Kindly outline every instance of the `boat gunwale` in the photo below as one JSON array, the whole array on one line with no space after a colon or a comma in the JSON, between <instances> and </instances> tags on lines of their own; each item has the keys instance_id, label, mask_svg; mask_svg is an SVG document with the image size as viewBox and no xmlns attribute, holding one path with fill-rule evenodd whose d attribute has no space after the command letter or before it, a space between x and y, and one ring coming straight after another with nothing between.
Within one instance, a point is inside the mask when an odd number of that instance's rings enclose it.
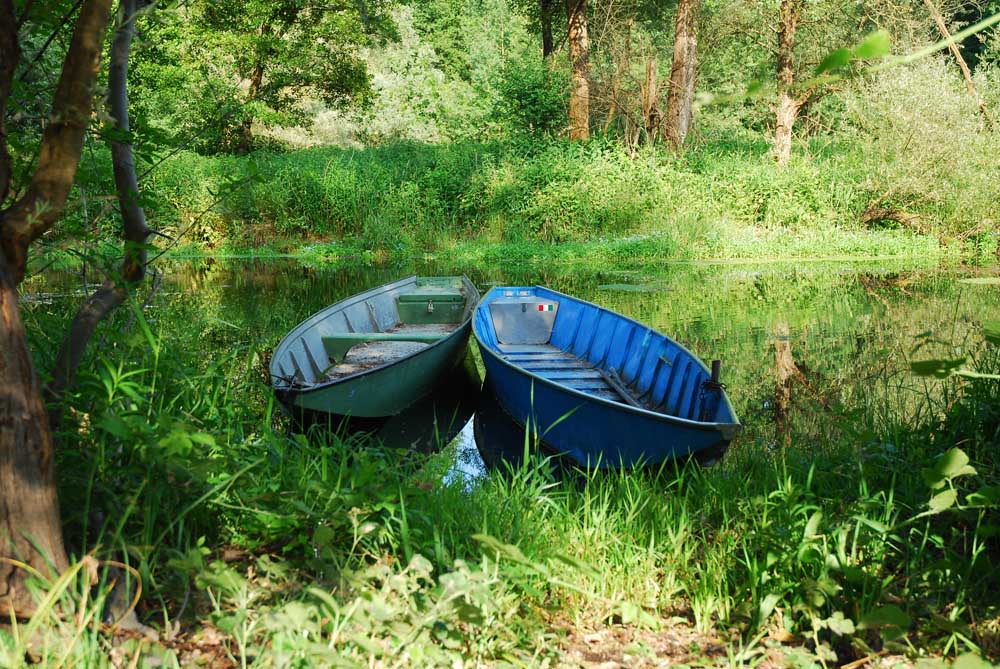
<instances>
[{"instance_id":1,"label":"boat gunwale","mask_svg":"<svg viewBox=\"0 0 1000 669\"><path fill-rule=\"evenodd\" d=\"M315 326L311 321L321 316L326 317L339 310L344 309L373 297L417 281L421 276L415 274L350 296L312 314L290 331L275 348L269 370L272 379L283 381L288 385L279 388L272 380L272 388L288 396L299 396L317 392L366 375L385 370L445 344L460 336L474 318L482 295L466 274L456 276L462 281L463 287L471 289L472 295L466 296L466 308L473 301L473 305L467 315L450 333L426 347L379 365L342 377L308 385L301 385L287 382L287 378L276 374L271 367L279 351L296 336Z\"/></svg>"},{"instance_id":2,"label":"boat gunwale","mask_svg":"<svg viewBox=\"0 0 1000 669\"><path fill-rule=\"evenodd\" d=\"M530 371L505 359L489 345L485 344L479 334L477 325L474 321L472 331L480 347L501 363L529 377L533 382L538 381L574 396L627 412L704 431L733 432L727 438L735 437L743 428L724 388L721 389L722 399L736 422L716 422L698 421L679 417L588 394ZM628 316L582 299L536 284L530 288L544 290L555 295L593 307L603 312L612 314L660 336L673 343L710 374L710 370L705 363L682 344L665 334ZM517 286L494 286L480 300L475 312L485 309L492 300L491 294L499 291L520 288Z\"/></svg>"}]
</instances>

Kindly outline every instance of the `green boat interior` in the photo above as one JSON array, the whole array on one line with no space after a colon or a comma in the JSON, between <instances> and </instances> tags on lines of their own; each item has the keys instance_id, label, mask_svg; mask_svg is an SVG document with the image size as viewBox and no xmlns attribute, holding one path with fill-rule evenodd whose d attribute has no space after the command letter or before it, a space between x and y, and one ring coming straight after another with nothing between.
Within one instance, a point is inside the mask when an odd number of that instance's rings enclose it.
<instances>
[{"instance_id":1,"label":"green boat interior","mask_svg":"<svg viewBox=\"0 0 1000 669\"><path fill-rule=\"evenodd\" d=\"M296 385L311 385L350 376L416 353L446 337L468 319L475 305L468 297L476 292L466 287L462 277L412 277L333 305L305 323L275 355L284 378L293 379Z\"/></svg>"}]
</instances>

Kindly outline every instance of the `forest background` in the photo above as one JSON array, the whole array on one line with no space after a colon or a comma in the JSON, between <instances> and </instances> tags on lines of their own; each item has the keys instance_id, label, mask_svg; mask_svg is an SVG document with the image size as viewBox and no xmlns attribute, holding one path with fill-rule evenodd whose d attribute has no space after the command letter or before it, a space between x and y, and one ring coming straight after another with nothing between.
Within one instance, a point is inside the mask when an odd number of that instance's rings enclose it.
<instances>
[{"instance_id":1,"label":"forest background","mask_svg":"<svg viewBox=\"0 0 1000 669\"><path fill-rule=\"evenodd\" d=\"M887 66L989 16L998 8L987 3L689 2L610 0L579 8L585 20L583 38L570 33L566 4L554 2L432 0L413 4L366 3L321 11L307 2L183 4L141 16L130 72L133 137L143 177L143 200L159 231L194 249L291 252L328 260L367 254L381 259L447 251L474 259L486 254L538 254L524 244L556 242L555 255L696 258L993 254L997 237L996 131L991 117L1000 102L995 31L990 27L960 41L961 67L947 48L903 66ZM81 167L73 209L74 233L116 228L114 212L88 204L87 196L112 192L107 148L94 141ZM22 78L43 87L49 48ZM14 116L29 125L43 116L29 108Z\"/></svg>"},{"instance_id":2,"label":"forest background","mask_svg":"<svg viewBox=\"0 0 1000 669\"><path fill-rule=\"evenodd\" d=\"M755 302L740 318L773 309L781 320L761 366L759 341L744 350L741 408L752 408L759 432L720 466L559 478L549 458L531 457L468 488L447 479L448 458L396 452L337 434L302 434L274 408L261 357L301 314L280 298L235 324L224 319L221 286L193 283L200 302L162 298L162 268L188 257L295 256L295 273L445 258L454 271L562 264L566 287L606 270L659 269L673 260L895 259L907 266L985 266L970 282L992 291L998 243L1000 60L997 3L640 0L216 1L0 0L0 482L0 613L0 665L115 666L150 664L405 666L586 666L612 656L630 664L854 666L885 662L977 665L1000 656L997 458L1000 327L988 312L992 293L978 294L974 315L909 337L909 354L884 330L837 342L840 367L823 378L791 359L788 310L827 307L833 290L852 308L869 300L895 317L912 279L881 275L793 277L791 292L770 288L762 271L752 277ZM710 271L671 293L670 314L703 311ZM75 271L83 288L68 301L45 302L46 272ZM961 305L951 281L913 311L911 325ZM794 385L803 409L790 419L775 407ZM846 384L873 370L886 373L864 388Z\"/></svg>"}]
</instances>

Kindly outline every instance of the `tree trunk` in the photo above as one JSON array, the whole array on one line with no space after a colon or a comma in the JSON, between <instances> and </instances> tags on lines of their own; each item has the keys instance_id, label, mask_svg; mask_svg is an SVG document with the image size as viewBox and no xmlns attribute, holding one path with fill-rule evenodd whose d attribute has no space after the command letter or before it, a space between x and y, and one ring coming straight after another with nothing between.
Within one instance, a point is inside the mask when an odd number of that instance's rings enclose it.
<instances>
[{"instance_id":1,"label":"tree trunk","mask_svg":"<svg viewBox=\"0 0 1000 669\"><path fill-rule=\"evenodd\" d=\"M90 122L94 86L99 67L104 35L108 25L111 0L85 0L82 5L53 99L50 121L44 131L35 171L25 193L8 209L0 213L0 250L5 253L16 286L24 275L28 246L50 228L61 214L74 181L86 130Z\"/></svg>"},{"instance_id":2,"label":"tree trunk","mask_svg":"<svg viewBox=\"0 0 1000 669\"><path fill-rule=\"evenodd\" d=\"M569 113L571 140L589 140L589 60L589 49L586 14L586 0L567 0L568 30L568 40L572 71Z\"/></svg>"},{"instance_id":3,"label":"tree trunk","mask_svg":"<svg viewBox=\"0 0 1000 669\"><path fill-rule=\"evenodd\" d=\"M18 304L17 286L24 274L29 244L50 228L60 215L72 186L92 108L92 96L110 12L110 0L83 0L53 99L51 118L43 134L37 166L25 193L8 209L0 211L0 618L30 616L35 605L25 587L28 571L17 564L22 563L45 576L64 570L68 562L63 544L55 482L53 445L38 380L33 368ZM0 52L5 66L0 68L0 107L4 106L11 87L6 72L17 65L6 58L17 55L16 36L13 50L7 32L13 12L10 0L0 0Z\"/></svg>"},{"instance_id":4,"label":"tree trunk","mask_svg":"<svg viewBox=\"0 0 1000 669\"><path fill-rule=\"evenodd\" d=\"M697 22L700 5L700 0L680 0L675 21L675 38L664 132L676 150L682 146L690 129L693 118L693 105L697 66Z\"/></svg>"},{"instance_id":5,"label":"tree trunk","mask_svg":"<svg viewBox=\"0 0 1000 669\"><path fill-rule=\"evenodd\" d=\"M23 618L30 616L34 609L34 602L25 585L30 572L10 561L23 562L47 577L64 570L68 563L63 543L55 480L54 449L37 378L34 371L19 310L15 274L4 256L0 252L0 619L7 620L13 615Z\"/></svg>"},{"instance_id":6,"label":"tree trunk","mask_svg":"<svg viewBox=\"0 0 1000 669\"><path fill-rule=\"evenodd\" d=\"M46 392L47 400L51 406L49 415L52 431L57 430L61 419L61 401L66 390L71 387L89 342L100 322L123 303L131 285L144 279L147 258L146 243L149 233L143 208L139 205L139 192L130 137L127 81L130 50L135 31L137 13L147 2L138 0L121 0L115 35L111 46L108 80L108 107L114 122L115 134L110 143L116 188L124 234L123 258L118 277L110 278L80 306L60 347Z\"/></svg>"},{"instance_id":7,"label":"tree trunk","mask_svg":"<svg viewBox=\"0 0 1000 669\"><path fill-rule=\"evenodd\" d=\"M253 147L253 137L252 130L253 116L246 114L240 126L237 150L242 153L248 153ZM263 63L258 62L251 75L248 91L247 100L248 105L257 99L262 85L264 71L264 67Z\"/></svg>"},{"instance_id":8,"label":"tree trunk","mask_svg":"<svg viewBox=\"0 0 1000 669\"><path fill-rule=\"evenodd\" d=\"M660 113L658 105L658 70L656 58L652 57L647 61L645 82L642 91L642 111L646 142L653 143L659 126Z\"/></svg>"},{"instance_id":9,"label":"tree trunk","mask_svg":"<svg viewBox=\"0 0 1000 669\"><path fill-rule=\"evenodd\" d=\"M795 35L801 15L804 0L782 0L779 11L778 45L777 58L777 80L778 98L776 110L776 123L774 145L774 156L777 163L782 166L786 165L790 159L793 127L799 111L799 106L793 94L793 87L795 82L794 55Z\"/></svg>"},{"instance_id":10,"label":"tree trunk","mask_svg":"<svg viewBox=\"0 0 1000 669\"><path fill-rule=\"evenodd\" d=\"M553 18L555 10L555 0L541 0L539 5L542 40L542 49L543 59L548 59L550 55L554 52L554 44L552 26Z\"/></svg>"},{"instance_id":11,"label":"tree trunk","mask_svg":"<svg viewBox=\"0 0 1000 669\"><path fill-rule=\"evenodd\" d=\"M611 97L609 101L608 110L603 128L603 135L608 134L618 110L618 106L621 104L622 84L631 60L631 38L634 21L631 17L625 23L623 45L616 55L616 67L611 84ZM623 133L628 138L627 113L624 117L626 121Z\"/></svg>"}]
</instances>

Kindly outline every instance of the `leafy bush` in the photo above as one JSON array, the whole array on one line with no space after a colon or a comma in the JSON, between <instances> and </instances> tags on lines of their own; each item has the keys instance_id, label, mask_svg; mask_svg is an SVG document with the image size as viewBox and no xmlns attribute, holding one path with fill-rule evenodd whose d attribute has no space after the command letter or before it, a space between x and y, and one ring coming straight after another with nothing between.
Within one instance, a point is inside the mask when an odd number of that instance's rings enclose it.
<instances>
[{"instance_id":1,"label":"leafy bush","mask_svg":"<svg viewBox=\"0 0 1000 669\"><path fill-rule=\"evenodd\" d=\"M865 83L846 97L849 110L858 130L857 141L864 154L865 176L858 182L868 198L867 206L894 209L917 216L917 225L926 229L941 229L952 236L995 224L998 218L997 203L1000 199L1000 180L996 179L996 157L1000 151L1000 131L986 128L974 101L965 89L958 70L943 58L928 58L912 65L886 70ZM981 76L980 83L987 96L996 95L996 82Z\"/></svg>"},{"instance_id":2,"label":"leafy bush","mask_svg":"<svg viewBox=\"0 0 1000 669\"><path fill-rule=\"evenodd\" d=\"M532 135L549 136L557 134L567 126L567 105L568 77L564 68L550 68L547 62L541 61L534 53L527 57L509 61L501 71L497 87L499 96L495 113L507 128L516 132L525 132Z\"/></svg>"}]
</instances>

